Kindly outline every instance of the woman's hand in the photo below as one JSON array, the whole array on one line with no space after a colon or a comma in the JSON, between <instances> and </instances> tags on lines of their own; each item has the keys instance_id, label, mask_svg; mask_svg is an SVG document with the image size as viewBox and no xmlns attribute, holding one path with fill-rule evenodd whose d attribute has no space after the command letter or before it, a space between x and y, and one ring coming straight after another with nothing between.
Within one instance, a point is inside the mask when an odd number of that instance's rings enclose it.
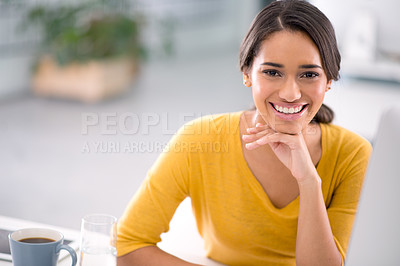
<instances>
[{"instance_id":1,"label":"woman's hand","mask_svg":"<svg viewBox=\"0 0 400 266\"><path fill-rule=\"evenodd\" d=\"M298 182L304 182L309 178L313 178L318 175L314 166L302 133L291 135L277 132L271 129L269 126L258 123L255 128L248 128L247 131L248 135L243 135L242 137L243 141L247 142L245 146L248 150L252 150L264 145L268 144L279 159L291 172Z\"/></svg>"}]
</instances>

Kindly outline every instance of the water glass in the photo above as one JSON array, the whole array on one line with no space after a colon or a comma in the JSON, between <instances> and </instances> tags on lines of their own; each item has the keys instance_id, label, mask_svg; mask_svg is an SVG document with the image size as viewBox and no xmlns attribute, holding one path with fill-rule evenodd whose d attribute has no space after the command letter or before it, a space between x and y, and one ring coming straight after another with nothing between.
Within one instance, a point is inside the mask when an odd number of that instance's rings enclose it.
<instances>
[{"instance_id":1,"label":"water glass","mask_svg":"<svg viewBox=\"0 0 400 266\"><path fill-rule=\"evenodd\" d=\"M81 228L80 253L79 266L116 266L116 250L117 228L117 218L113 216L105 214L91 214L84 217L83 216Z\"/></svg>"}]
</instances>

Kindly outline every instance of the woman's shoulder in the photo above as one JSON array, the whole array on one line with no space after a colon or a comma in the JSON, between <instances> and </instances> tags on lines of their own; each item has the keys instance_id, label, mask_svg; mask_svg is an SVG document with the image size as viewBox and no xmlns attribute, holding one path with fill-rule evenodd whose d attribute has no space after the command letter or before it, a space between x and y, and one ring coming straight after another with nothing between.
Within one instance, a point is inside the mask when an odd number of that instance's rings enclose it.
<instances>
[{"instance_id":1,"label":"woman's shoulder","mask_svg":"<svg viewBox=\"0 0 400 266\"><path fill-rule=\"evenodd\" d=\"M232 112L228 113L223 113L206 115L199 117L184 124L178 131L178 135L185 135L200 136L204 137L208 135L210 136L231 134L236 133L239 129L239 125L240 117L242 112Z\"/></svg>"},{"instance_id":2,"label":"woman's shoulder","mask_svg":"<svg viewBox=\"0 0 400 266\"><path fill-rule=\"evenodd\" d=\"M229 146L238 139L237 135L239 131L239 124L241 112L236 112L234 113L229 113L217 114L202 116L186 123L180 127L180 128L174 135L169 142L166 150L170 151L172 147L172 151L190 151L190 153L206 152L211 153L214 151L227 151Z\"/></svg>"},{"instance_id":3,"label":"woman's shoulder","mask_svg":"<svg viewBox=\"0 0 400 266\"><path fill-rule=\"evenodd\" d=\"M365 138L359 135L358 134L338 125L332 124L321 124L322 136L322 141L325 142L325 146L330 147L330 149L337 149L346 151L351 152L357 151L362 152L369 156L372 149L371 143Z\"/></svg>"},{"instance_id":4,"label":"woman's shoulder","mask_svg":"<svg viewBox=\"0 0 400 266\"><path fill-rule=\"evenodd\" d=\"M332 178L336 180L331 184L341 184L344 179L342 178L347 178L359 180L355 182L362 182L369 160L372 151L372 147L369 141L361 136L347 129L337 125L331 124L321 124L322 138L321 137L322 149L322 157L319 166L320 174L326 178Z\"/></svg>"}]
</instances>

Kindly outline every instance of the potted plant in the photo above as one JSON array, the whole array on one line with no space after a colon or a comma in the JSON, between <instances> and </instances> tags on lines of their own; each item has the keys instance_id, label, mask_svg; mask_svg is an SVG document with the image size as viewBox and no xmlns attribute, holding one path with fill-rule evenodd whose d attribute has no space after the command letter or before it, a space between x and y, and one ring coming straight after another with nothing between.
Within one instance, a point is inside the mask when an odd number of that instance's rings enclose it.
<instances>
[{"instance_id":1,"label":"potted plant","mask_svg":"<svg viewBox=\"0 0 400 266\"><path fill-rule=\"evenodd\" d=\"M145 50L140 39L142 20L139 16L130 15L124 10L130 10L120 5L116 7L109 4L105 1L94 1L71 5L37 6L28 11L23 27L36 27L40 32L41 40L39 44L40 48L34 69L32 86L35 93L41 95L76 99L87 102L95 102L120 92L129 87L137 73L138 63L145 54Z\"/></svg>"}]
</instances>

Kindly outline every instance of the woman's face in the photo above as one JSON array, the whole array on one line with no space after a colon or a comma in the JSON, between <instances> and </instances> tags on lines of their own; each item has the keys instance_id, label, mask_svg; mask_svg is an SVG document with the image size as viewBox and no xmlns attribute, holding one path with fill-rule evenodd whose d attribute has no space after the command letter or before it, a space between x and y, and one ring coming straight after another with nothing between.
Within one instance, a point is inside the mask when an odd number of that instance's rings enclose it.
<instances>
[{"instance_id":1,"label":"woman's face","mask_svg":"<svg viewBox=\"0 0 400 266\"><path fill-rule=\"evenodd\" d=\"M322 104L325 93L330 87L332 80L328 81L322 66L319 50L309 36L301 32L292 32L284 30L273 34L263 41L258 55L254 58L252 67L244 75L244 79L251 82L253 97L259 116L256 121L267 124L276 131L291 134L296 134L305 129L317 112Z\"/></svg>"}]
</instances>

